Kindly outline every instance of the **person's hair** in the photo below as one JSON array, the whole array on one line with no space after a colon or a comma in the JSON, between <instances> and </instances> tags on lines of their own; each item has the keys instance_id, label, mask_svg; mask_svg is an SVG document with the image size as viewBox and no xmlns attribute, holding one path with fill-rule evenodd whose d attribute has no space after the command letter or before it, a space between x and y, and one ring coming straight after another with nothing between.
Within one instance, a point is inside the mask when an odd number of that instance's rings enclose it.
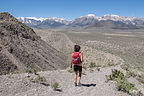
<instances>
[{"instance_id":1,"label":"person's hair","mask_svg":"<svg viewBox=\"0 0 144 96\"><path fill-rule=\"evenodd\" d=\"M80 48L80 46L79 45L75 45L74 47L74 51L77 52L79 52Z\"/></svg>"}]
</instances>

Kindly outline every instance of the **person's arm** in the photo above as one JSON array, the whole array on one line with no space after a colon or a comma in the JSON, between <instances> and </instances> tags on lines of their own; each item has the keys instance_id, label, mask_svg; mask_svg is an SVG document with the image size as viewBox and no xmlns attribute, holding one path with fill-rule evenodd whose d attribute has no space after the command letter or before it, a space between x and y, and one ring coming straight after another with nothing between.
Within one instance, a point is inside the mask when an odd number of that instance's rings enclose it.
<instances>
[{"instance_id":1,"label":"person's arm","mask_svg":"<svg viewBox=\"0 0 144 96\"><path fill-rule=\"evenodd\" d=\"M83 54L81 52L80 55L81 62L83 62Z\"/></svg>"},{"instance_id":2,"label":"person's arm","mask_svg":"<svg viewBox=\"0 0 144 96\"><path fill-rule=\"evenodd\" d=\"M73 52L72 54L70 64L70 68L72 68L72 60Z\"/></svg>"}]
</instances>

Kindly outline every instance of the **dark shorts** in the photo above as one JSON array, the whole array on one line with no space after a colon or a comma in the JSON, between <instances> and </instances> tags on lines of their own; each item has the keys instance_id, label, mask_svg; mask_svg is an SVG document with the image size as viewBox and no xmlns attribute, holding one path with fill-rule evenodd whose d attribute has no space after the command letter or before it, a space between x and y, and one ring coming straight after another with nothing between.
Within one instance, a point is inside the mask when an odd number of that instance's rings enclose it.
<instances>
[{"instance_id":1,"label":"dark shorts","mask_svg":"<svg viewBox=\"0 0 144 96\"><path fill-rule=\"evenodd\" d=\"M77 72L77 71L82 72L82 66L74 65L74 71Z\"/></svg>"}]
</instances>

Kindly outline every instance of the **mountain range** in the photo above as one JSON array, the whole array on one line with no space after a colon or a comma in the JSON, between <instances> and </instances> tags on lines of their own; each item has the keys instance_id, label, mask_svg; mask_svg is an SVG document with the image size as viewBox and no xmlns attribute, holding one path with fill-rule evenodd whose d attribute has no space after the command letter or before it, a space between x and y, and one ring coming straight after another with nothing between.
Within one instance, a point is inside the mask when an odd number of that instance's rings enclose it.
<instances>
[{"instance_id":1,"label":"mountain range","mask_svg":"<svg viewBox=\"0 0 144 96\"><path fill-rule=\"evenodd\" d=\"M64 26L81 27L102 27L119 28L138 28L138 26L144 26L144 18L132 17L121 16L115 15L105 15L102 17L97 17L97 16L93 14L89 14L85 16L81 16L73 20L68 20L70 21L60 18L53 17L49 18L44 18L28 17L20 17L16 18L21 22L24 23L29 26L31 27L42 28L52 28Z\"/></svg>"}]
</instances>

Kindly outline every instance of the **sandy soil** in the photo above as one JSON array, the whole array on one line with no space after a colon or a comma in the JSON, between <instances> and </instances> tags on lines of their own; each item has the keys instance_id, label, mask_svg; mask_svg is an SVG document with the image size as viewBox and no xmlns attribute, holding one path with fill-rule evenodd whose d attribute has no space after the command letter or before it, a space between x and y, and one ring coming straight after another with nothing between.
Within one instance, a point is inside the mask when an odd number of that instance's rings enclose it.
<instances>
[{"instance_id":1,"label":"sandy soil","mask_svg":"<svg viewBox=\"0 0 144 96\"><path fill-rule=\"evenodd\" d=\"M47 71L43 72L39 72L40 75L45 77L47 81L42 84L36 83L34 83L29 80L32 76L28 77L27 78L28 74L27 73L23 74L16 74L11 76L7 75L3 76L0 76L0 96L129 96L127 94L117 90L115 87L115 86L114 82L108 81L110 82L106 82L106 76L104 75L107 75L111 73L111 69L120 69L120 66L118 65L119 66L102 68L98 72L95 68L92 72L88 70L86 70L86 75L83 75L81 80L82 86L77 86L75 87L73 83L73 79L74 73L70 73L66 70ZM60 86L57 91L54 91L51 87L51 83L54 82L58 82Z\"/></svg>"}]
</instances>

